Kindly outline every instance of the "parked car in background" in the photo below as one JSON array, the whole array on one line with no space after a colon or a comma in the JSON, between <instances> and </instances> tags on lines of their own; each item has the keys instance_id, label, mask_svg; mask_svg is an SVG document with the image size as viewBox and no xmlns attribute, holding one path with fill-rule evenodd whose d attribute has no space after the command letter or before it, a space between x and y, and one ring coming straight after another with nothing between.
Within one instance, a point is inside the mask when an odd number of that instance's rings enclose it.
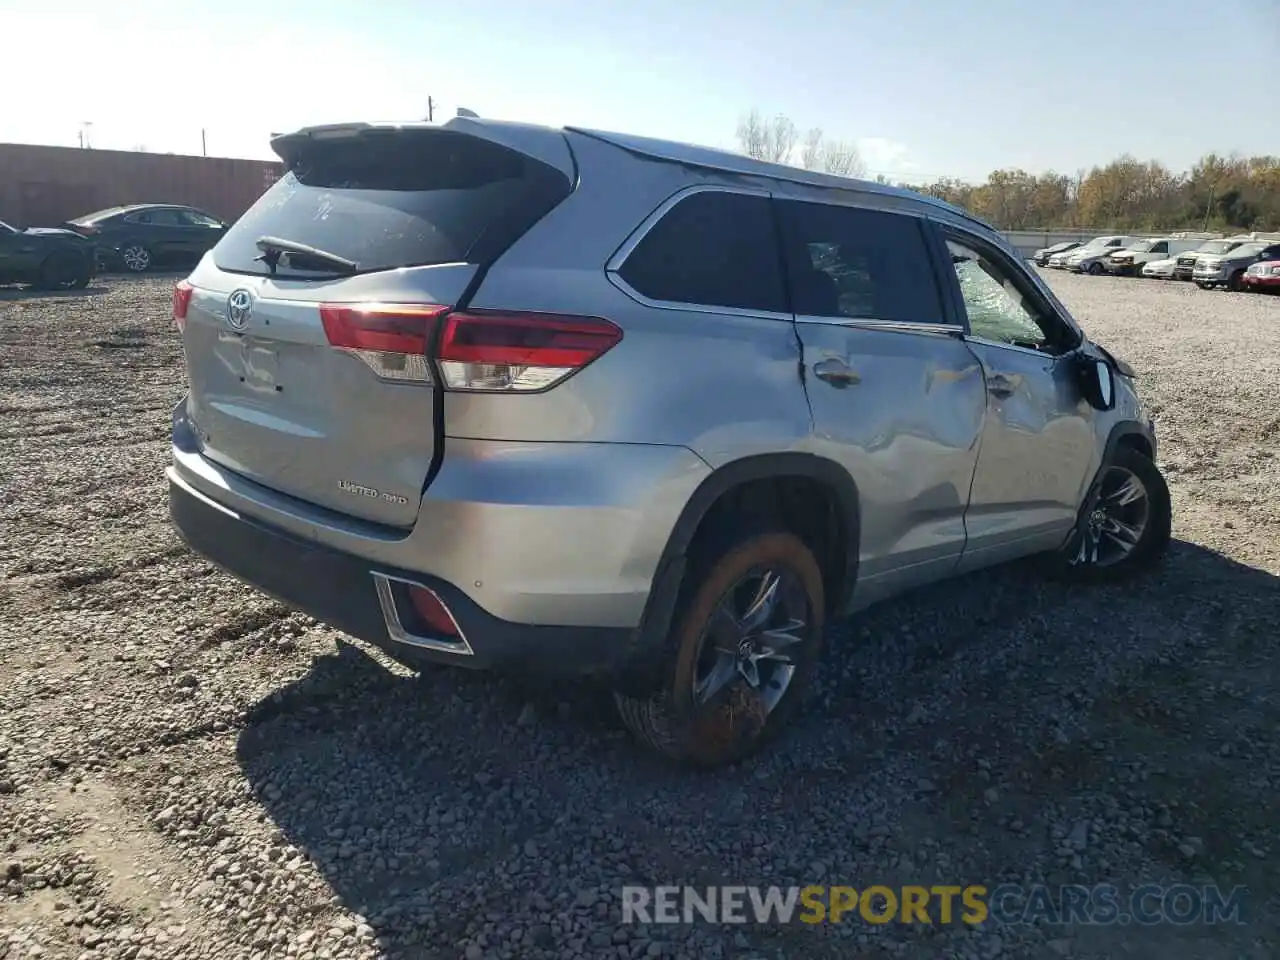
<instances>
[{"instance_id":1,"label":"parked car in background","mask_svg":"<svg viewBox=\"0 0 1280 960\"><path fill-rule=\"evenodd\" d=\"M1151 261L1141 265L1141 276L1146 278L1163 279L1173 279L1177 266L1177 257L1172 257L1166 259Z\"/></svg>"},{"instance_id":2,"label":"parked car in background","mask_svg":"<svg viewBox=\"0 0 1280 960\"><path fill-rule=\"evenodd\" d=\"M1072 272L1096 275L1104 272L1104 260L1112 253L1132 243L1137 238L1126 236L1104 236L1093 239L1073 252L1069 253L1064 261L1066 269Z\"/></svg>"},{"instance_id":3,"label":"parked car in background","mask_svg":"<svg viewBox=\"0 0 1280 960\"><path fill-rule=\"evenodd\" d=\"M93 241L97 246L100 261L106 269L123 269L141 274L155 266L187 265L196 261L220 240L228 227L222 220L196 208L169 204L141 204L108 208L70 220L63 226Z\"/></svg>"},{"instance_id":4,"label":"parked car in background","mask_svg":"<svg viewBox=\"0 0 1280 960\"><path fill-rule=\"evenodd\" d=\"M1157 564L1170 539L1170 495L1156 463L1157 440L1128 366L1088 337L1046 284L999 232L960 209L906 190L761 162L737 154L622 134L455 118L444 124L350 124L307 129L272 141L289 170L227 233L172 295L190 392L173 407L169 516L187 544L243 580L410 663L586 675L612 683L622 719L644 744L670 757L714 766L738 760L786 725L819 661L825 621L947 577L1038 554L1079 584L1114 581Z\"/></svg>"},{"instance_id":5,"label":"parked car in background","mask_svg":"<svg viewBox=\"0 0 1280 960\"><path fill-rule=\"evenodd\" d=\"M1188 281L1192 280L1197 261L1203 256L1220 256L1232 251L1244 243L1249 242L1250 237L1232 237L1207 241L1189 252L1182 253L1176 259L1174 279Z\"/></svg>"},{"instance_id":6,"label":"parked car in background","mask_svg":"<svg viewBox=\"0 0 1280 960\"><path fill-rule=\"evenodd\" d=\"M1280 259L1280 242L1247 242L1220 256L1202 256L1197 260L1193 274L1193 281L1204 290L1220 286L1232 290L1243 289L1243 279L1249 267L1258 262Z\"/></svg>"},{"instance_id":7,"label":"parked car in background","mask_svg":"<svg viewBox=\"0 0 1280 960\"><path fill-rule=\"evenodd\" d=\"M1061 242L1035 251L1031 259L1038 265L1042 267L1047 266L1050 258L1057 254L1063 254L1076 249L1082 245L1083 241L1076 240Z\"/></svg>"},{"instance_id":8,"label":"parked car in background","mask_svg":"<svg viewBox=\"0 0 1280 960\"><path fill-rule=\"evenodd\" d=\"M1158 259L1167 257L1169 253L1169 240L1162 238L1141 238L1106 256L1101 262L1106 272L1112 275L1135 275L1139 273L1142 266L1151 259Z\"/></svg>"},{"instance_id":9,"label":"parked car in background","mask_svg":"<svg viewBox=\"0 0 1280 960\"><path fill-rule=\"evenodd\" d=\"M1192 235L1178 234L1165 237L1142 238L1111 254L1104 262L1105 270L1114 275L1139 276L1145 264L1170 258L1194 249L1210 237L1202 235Z\"/></svg>"},{"instance_id":10,"label":"parked car in background","mask_svg":"<svg viewBox=\"0 0 1280 960\"><path fill-rule=\"evenodd\" d=\"M1280 292L1280 259L1259 261L1253 264L1247 269L1243 278L1244 289L1254 292Z\"/></svg>"},{"instance_id":11,"label":"parked car in background","mask_svg":"<svg viewBox=\"0 0 1280 960\"><path fill-rule=\"evenodd\" d=\"M96 266L93 245L74 232L57 228L29 228L20 230L0 220L0 284L30 284L43 289L83 288L92 280Z\"/></svg>"}]
</instances>

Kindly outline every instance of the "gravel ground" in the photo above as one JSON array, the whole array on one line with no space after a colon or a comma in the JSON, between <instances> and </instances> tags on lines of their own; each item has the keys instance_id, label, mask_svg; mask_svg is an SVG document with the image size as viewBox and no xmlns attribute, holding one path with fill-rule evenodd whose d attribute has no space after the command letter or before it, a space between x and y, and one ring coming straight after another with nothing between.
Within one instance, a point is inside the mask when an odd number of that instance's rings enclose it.
<instances>
[{"instance_id":1,"label":"gravel ground","mask_svg":"<svg viewBox=\"0 0 1280 960\"><path fill-rule=\"evenodd\" d=\"M1200 291L1187 284L1053 275L1050 280L1092 335L1137 366L1156 416L1175 506L1175 542L1164 570L1132 587L1072 591L1020 569L990 571L892 603L834 630L821 680L796 730L758 761L710 776L674 771L638 752L618 727L604 695L586 687L529 688L517 681L444 670L419 677L220 574L184 550L167 526L164 477L170 409L185 389L181 353L167 313L171 278L110 279L78 296L0 294L0 957L160 958L923 957L1271 958L1280 954L1280 749L1275 646L1280 608L1280 298ZM1022 925L641 926L621 923L622 884L1001 883L1214 883L1249 887L1244 925Z\"/></svg>"}]
</instances>

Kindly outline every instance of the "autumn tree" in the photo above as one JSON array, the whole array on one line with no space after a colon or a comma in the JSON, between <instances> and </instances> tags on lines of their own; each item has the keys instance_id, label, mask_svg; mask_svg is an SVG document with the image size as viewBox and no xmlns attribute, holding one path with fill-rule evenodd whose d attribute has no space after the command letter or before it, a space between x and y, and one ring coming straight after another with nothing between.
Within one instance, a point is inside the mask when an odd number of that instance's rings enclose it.
<instances>
[{"instance_id":1,"label":"autumn tree","mask_svg":"<svg viewBox=\"0 0 1280 960\"><path fill-rule=\"evenodd\" d=\"M1209 152L1182 174L1155 160L1142 161L1127 153L1103 165L1069 175L1051 171L1036 175L1020 169L995 170L980 184L947 177L927 184L899 184L963 208L1004 230L1069 228L1145 232L1209 229L1219 231L1280 231L1280 156L1225 156ZM865 167L855 143L827 139L820 128L810 129L802 136L792 120L780 114L768 119L755 109L739 122L737 133L740 151L754 158L847 176L865 176ZM876 176L878 182L889 183L886 177Z\"/></svg>"}]
</instances>

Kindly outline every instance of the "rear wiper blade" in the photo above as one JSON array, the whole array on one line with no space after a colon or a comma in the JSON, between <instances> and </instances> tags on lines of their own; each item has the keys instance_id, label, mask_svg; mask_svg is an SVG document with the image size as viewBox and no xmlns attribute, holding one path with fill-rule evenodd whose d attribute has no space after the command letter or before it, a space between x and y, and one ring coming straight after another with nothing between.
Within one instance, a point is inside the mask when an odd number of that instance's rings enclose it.
<instances>
[{"instance_id":1,"label":"rear wiper blade","mask_svg":"<svg viewBox=\"0 0 1280 960\"><path fill-rule=\"evenodd\" d=\"M300 242L269 236L262 236L256 241L256 245L263 253L254 259L265 263L273 276L281 256L296 256L322 263L347 273L356 273L359 269L358 263L341 256Z\"/></svg>"}]
</instances>

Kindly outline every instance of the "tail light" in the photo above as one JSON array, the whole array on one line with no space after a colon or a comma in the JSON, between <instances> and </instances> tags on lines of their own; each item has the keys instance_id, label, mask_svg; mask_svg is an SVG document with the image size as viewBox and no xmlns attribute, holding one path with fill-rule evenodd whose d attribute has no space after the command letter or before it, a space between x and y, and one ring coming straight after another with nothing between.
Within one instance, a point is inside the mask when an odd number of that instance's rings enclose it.
<instances>
[{"instance_id":1,"label":"tail light","mask_svg":"<svg viewBox=\"0 0 1280 960\"><path fill-rule=\"evenodd\" d=\"M183 331L186 317L193 292L193 286L186 280L182 280L175 285L172 295L172 317L179 331Z\"/></svg>"},{"instance_id":2,"label":"tail light","mask_svg":"<svg viewBox=\"0 0 1280 960\"><path fill-rule=\"evenodd\" d=\"M622 331L609 321L597 318L527 313L479 311L450 314L445 318L436 361L446 390L529 392L547 389L594 361L622 340Z\"/></svg>"},{"instance_id":3,"label":"tail light","mask_svg":"<svg viewBox=\"0 0 1280 960\"><path fill-rule=\"evenodd\" d=\"M360 358L380 377L393 380L426 383L431 382L427 353L436 319L449 308L437 305L353 304L327 304L320 307L322 323L329 343Z\"/></svg>"},{"instance_id":4,"label":"tail light","mask_svg":"<svg viewBox=\"0 0 1280 960\"><path fill-rule=\"evenodd\" d=\"M418 382L432 382L428 358L434 357L444 388L452 391L533 392L548 389L600 357L622 339L622 331L611 322L599 318L501 311L448 312L450 307L434 305L355 304L325 304L319 309L329 344L359 356L380 377ZM442 325L433 354L432 347L438 323Z\"/></svg>"},{"instance_id":5,"label":"tail light","mask_svg":"<svg viewBox=\"0 0 1280 960\"><path fill-rule=\"evenodd\" d=\"M100 232L99 228L89 225L85 225L70 223L68 228L81 235L87 237L95 235Z\"/></svg>"}]
</instances>

